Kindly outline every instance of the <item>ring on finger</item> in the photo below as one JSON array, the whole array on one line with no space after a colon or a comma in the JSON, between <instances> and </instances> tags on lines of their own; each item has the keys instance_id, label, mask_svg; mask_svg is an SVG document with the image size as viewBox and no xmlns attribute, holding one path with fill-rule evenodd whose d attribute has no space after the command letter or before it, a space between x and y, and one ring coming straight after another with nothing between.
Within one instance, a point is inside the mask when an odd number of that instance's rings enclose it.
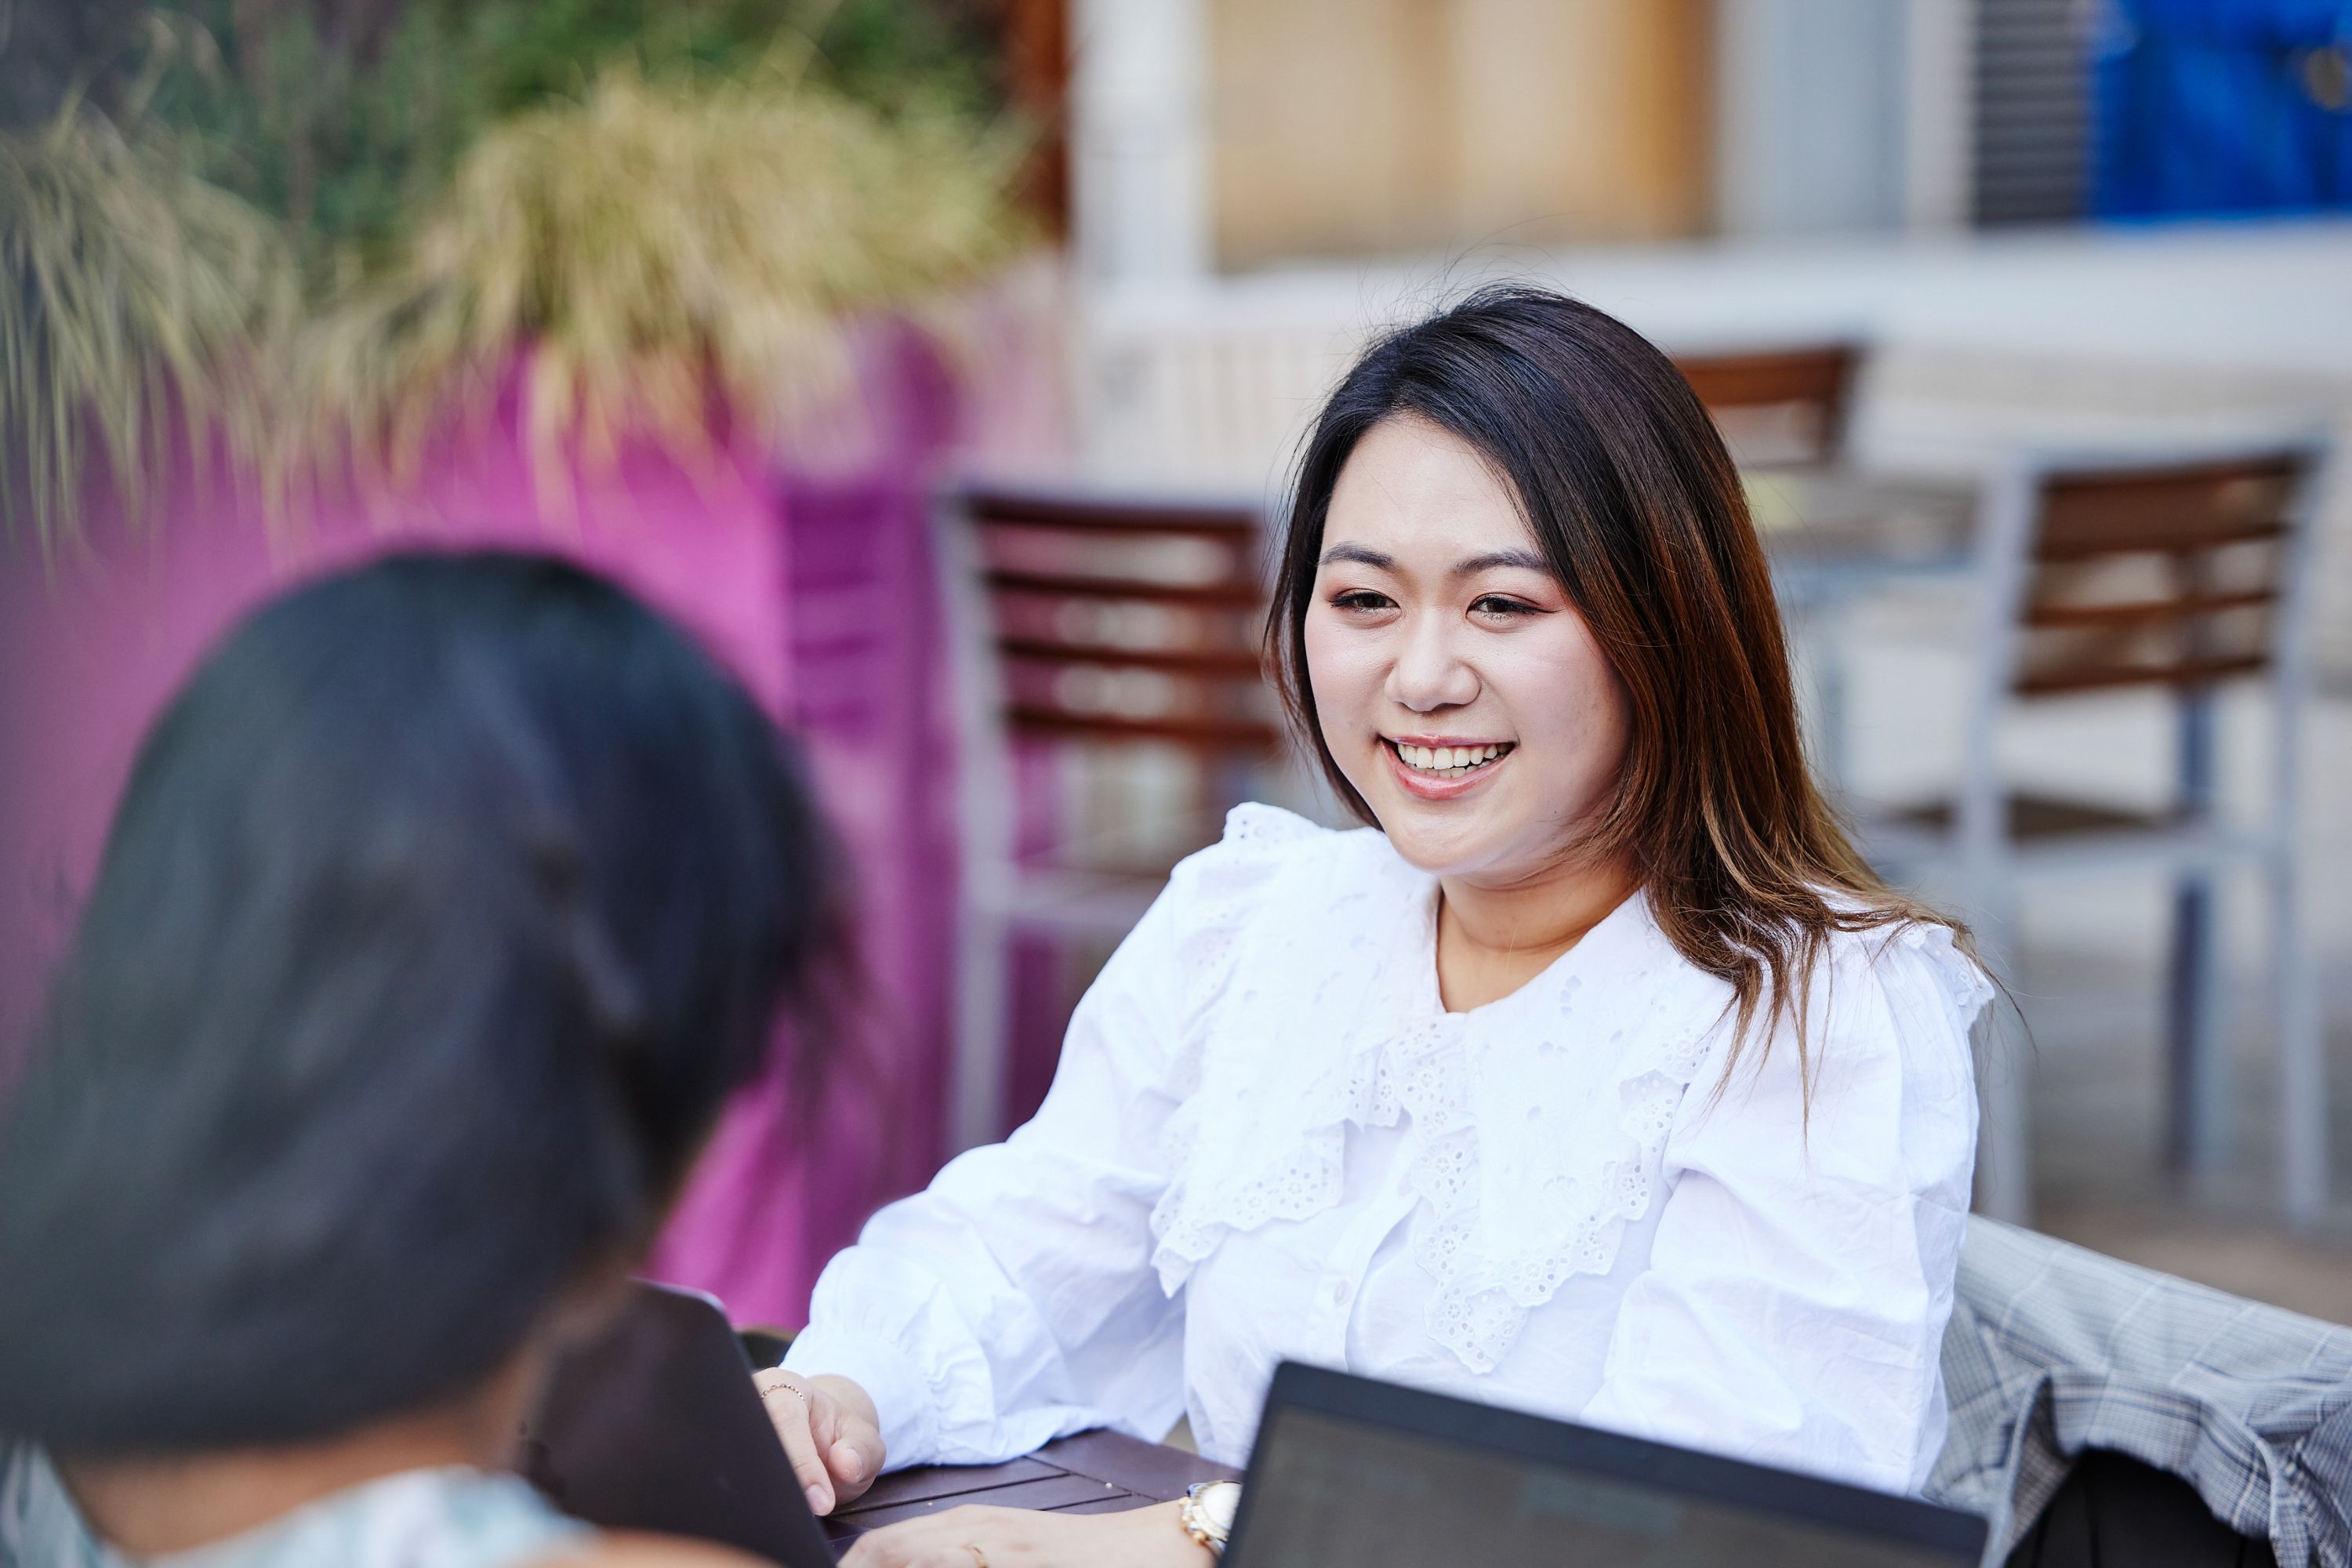
<instances>
[{"instance_id":1,"label":"ring on finger","mask_svg":"<svg viewBox=\"0 0 2352 1568\"><path fill-rule=\"evenodd\" d=\"M778 1380L768 1384L760 1390L762 1397L781 1391L790 1393L805 1405L807 1402L807 1395L797 1384L782 1380Z\"/></svg>"},{"instance_id":2,"label":"ring on finger","mask_svg":"<svg viewBox=\"0 0 2352 1568\"><path fill-rule=\"evenodd\" d=\"M989 1568L988 1559L981 1547L976 1544L966 1542L962 1548L972 1555L976 1568Z\"/></svg>"}]
</instances>

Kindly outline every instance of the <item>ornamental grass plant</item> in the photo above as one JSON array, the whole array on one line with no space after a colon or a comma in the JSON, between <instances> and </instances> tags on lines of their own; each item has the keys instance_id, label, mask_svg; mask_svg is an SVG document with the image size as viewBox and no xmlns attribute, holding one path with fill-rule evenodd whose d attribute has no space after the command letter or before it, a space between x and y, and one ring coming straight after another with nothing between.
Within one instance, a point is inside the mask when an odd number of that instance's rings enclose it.
<instances>
[{"instance_id":1,"label":"ornamental grass plant","mask_svg":"<svg viewBox=\"0 0 2352 1568\"><path fill-rule=\"evenodd\" d=\"M979 132L961 115L911 107L887 114L814 81L785 58L728 80L651 79L633 68L608 69L580 101L532 110L492 128L469 152L395 266L340 300L302 335L298 365L307 450L350 452L406 472L436 423L488 392L516 354L528 347L533 446L543 457L570 438L591 461L609 458L622 432L644 429L683 455L696 453L722 417L775 423L839 388L847 367L842 328L858 316L898 310L919 314L1013 255L1027 237L1007 197L1025 147L1011 132Z\"/></svg>"},{"instance_id":2,"label":"ornamental grass plant","mask_svg":"<svg viewBox=\"0 0 2352 1568\"><path fill-rule=\"evenodd\" d=\"M75 535L93 455L101 452L135 521L178 445L205 454L216 431L282 502L297 480L349 469L366 482L411 478L433 432L485 404L512 365L527 365L530 453L546 477L612 457L626 433L646 433L688 460L708 452L713 431L745 419L767 430L844 387L852 323L893 312L950 324L952 298L1018 252L1032 237L1011 199L1029 140L1016 125L978 120L950 95L908 94L885 107L848 93L803 37L734 69L645 68L625 56L561 97L487 124L390 240L321 269L293 216L267 213L204 176L221 149L155 113L126 118L130 132L76 104L44 128L0 137L0 525L11 539L28 525L46 553Z\"/></svg>"},{"instance_id":3,"label":"ornamental grass plant","mask_svg":"<svg viewBox=\"0 0 2352 1568\"><path fill-rule=\"evenodd\" d=\"M270 424L270 387L298 303L297 270L282 233L263 213L189 173L165 142L129 139L101 116L71 103L45 128L0 136L0 526L11 539L28 527L46 559L76 530L90 458L101 455L128 515L135 519L180 446L202 462L217 430L247 459L262 455Z\"/></svg>"}]
</instances>

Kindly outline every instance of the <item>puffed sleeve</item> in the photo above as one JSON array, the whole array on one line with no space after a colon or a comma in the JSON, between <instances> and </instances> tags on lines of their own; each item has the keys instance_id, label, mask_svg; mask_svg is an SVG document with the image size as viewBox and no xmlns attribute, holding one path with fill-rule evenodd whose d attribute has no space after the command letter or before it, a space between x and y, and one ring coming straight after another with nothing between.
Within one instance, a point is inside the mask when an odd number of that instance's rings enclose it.
<instances>
[{"instance_id":1,"label":"puffed sleeve","mask_svg":"<svg viewBox=\"0 0 2352 1568\"><path fill-rule=\"evenodd\" d=\"M1236 810L1223 842L1188 859L1089 988L1071 1021L1055 1080L1039 1112L1003 1143L971 1151L945 1166L926 1191L882 1209L819 1277L806 1328L784 1363L796 1373L845 1374L871 1394L881 1417L890 1468L922 1462L987 1463L1024 1454L1058 1436L1107 1425L1156 1442L1183 1414L1181 1298L1163 1289L1152 1258L1151 1211L1169 1182L1162 1132L1181 1097L1179 1056L1190 997L1203 986L1202 969L1230 963L1231 927L1278 870L1289 843L1321 830L1268 807Z\"/></svg>"},{"instance_id":2,"label":"puffed sleeve","mask_svg":"<svg viewBox=\"0 0 2352 1568\"><path fill-rule=\"evenodd\" d=\"M785 1362L796 1373L845 1374L869 1392L882 1418L889 1464L992 1462L1012 1458L1066 1433L1108 1425L1156 1441L1177 1421L1182 1404L1181 1319L1150 1268L1150 1215L1166 1179L1159 1162L1161 1127L1172 1105L1162 1089L1175 1017L1171 931L1181 894L1163 894L1121 945L1075 1012L1053 1085L1037 1115L1003 1143L970 1151L941 1170L926 1191L882 1209L819 1277L809 1323Z\"/></svg>"},{"instance_id":3,"label":"puffed sleeve","mask_svg":"<svg viewBox=\"0 0 2352 1568\"><path fill-rule=\"evenodd\" d=\"M1923 1486L1940 1447L1947 1421L1938 1366L1969 1200L1977 1117L1969 1030L1991 987L1939 926L1836 936L1812 1004L1813 1080L1809 1113L1797 1055L1784 1029L1758 1066L1752 1046L1720 1096L1721 1058L1692 1086L1664 1152L1666 1197L1647 1268L1624 1297L1597 1393L1582 1415L1591 1424L1898 1492Z\"/></svg>"}]
</instances>

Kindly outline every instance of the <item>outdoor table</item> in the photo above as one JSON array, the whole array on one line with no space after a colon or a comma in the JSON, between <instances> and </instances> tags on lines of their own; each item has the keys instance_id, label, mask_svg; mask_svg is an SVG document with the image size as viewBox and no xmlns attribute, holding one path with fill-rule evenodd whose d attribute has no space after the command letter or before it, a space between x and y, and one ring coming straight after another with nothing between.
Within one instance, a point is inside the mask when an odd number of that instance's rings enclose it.
<instances>
[{"instance_id":1,"label":"outdoor table","mask_svg":"<svg viewBox=\"0 0 2352 1568\"><path fill-rule=\"evenodd\" d=\"M1077 1513L1119 1512L1180 1498L1193 1482L1240 1479L1239 1471L1189 1452L1099 1429L1057 1440L1029 1456L994 1466L923 1466L883 1477L866 1494L824 1521L829 1538L838 1543L870 1530L969 1504Z\"/></svg>"},{"instance_id":2,"label":"outdoor table","mask_svg":"<svg viewBox=\"0 0 2352 1568\"><path fill-rule=\"evenodd\" d=\"M1977 486L1964 480L1883 476L1842 467L1750 469L1742 475L1757 529L1783 591L1808 601L1875 585L1891 576L1946 573L1967 567L1972 553Z\"/></svg>"},{"instance_id":3,"label":"outdoor table","mask_svg":"<svg viewBox=\"0 0 2352 1568\"><path fill-rule=\"evenodd\" d=\"M1749 470L1742 475L1753 518L1768 558L1791 642L1809 646L1814 690L1812 722L1820 766L1832 790L1846 782L1846 679L1835 636L1838 616L1851 601L1895 582L1958 578L1974 565L1976 486L1963 481L1894 478L1833 467Z\"/></svg>"}]
</instances>

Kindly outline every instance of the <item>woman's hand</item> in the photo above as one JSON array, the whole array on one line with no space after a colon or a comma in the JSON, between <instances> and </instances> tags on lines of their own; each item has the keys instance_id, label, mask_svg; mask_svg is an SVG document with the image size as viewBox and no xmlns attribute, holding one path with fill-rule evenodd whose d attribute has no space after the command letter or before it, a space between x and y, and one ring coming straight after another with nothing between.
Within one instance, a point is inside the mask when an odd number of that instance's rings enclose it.
<instances>
[{"instance_id":1,"label":"woman's hand","mask_svg":"<svg viewBox=\"0 0 2352 1568\"><path fill-rule=\"evenodd\" d=\"M874 1403L859 1385L847 1378L823 1374L804 1379L780 1368L755 1373L755 1383L814 1512L822 1515L866 1491L881 1470L887 1455Z\"/></svg>"},{"instance_id":2,"label":"woman's hand","mask_svg":"<svg viewBox=\"0 0 2352 1568\"><path fill-rule=\"evenodd\" d=\"M1121 1512L1083 1515L970 1505L858 1536L842 1568L1210 1568L1215 1560L1207 1549L1190 1539L1177 1520L1179 1503L1171 1503Z\"/></svg>"}]
</instances>

